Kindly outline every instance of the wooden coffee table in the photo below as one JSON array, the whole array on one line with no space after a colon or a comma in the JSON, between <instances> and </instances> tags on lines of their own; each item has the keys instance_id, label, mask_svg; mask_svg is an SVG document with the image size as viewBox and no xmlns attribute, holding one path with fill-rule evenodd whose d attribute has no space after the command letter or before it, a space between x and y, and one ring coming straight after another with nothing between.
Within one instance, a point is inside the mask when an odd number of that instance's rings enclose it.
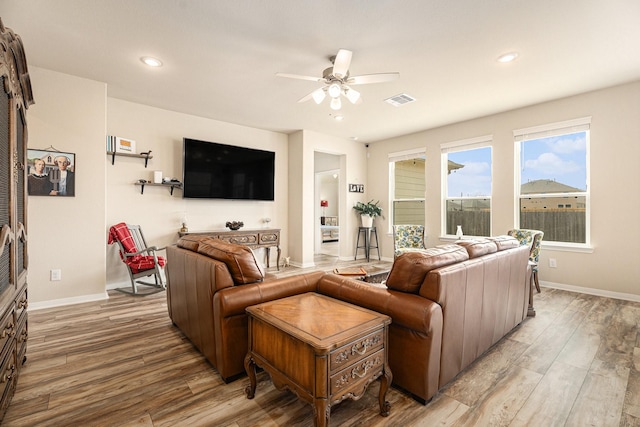
<instances>
[{"instance_id":1,"label":"wooden coffee table","mask_svg":"<svg viewBox=\"0 0 640 427\"><path fill-rule=\"evenodd\" d=\"M389 317L385 315L315 293L306 293L253 306L246 308L249 318L249 350L244 362L251 384L245 389L248 399L254 398L256 386L256 365L268 372L277 389L289 389L301 399L313 405L316 426L328 426L331 407L345 399L359 399L374 380L381 377L379 399L380 415L389 416L390 404L384 399L393 377L387 359Z\"/></svg>"}]
</instances>

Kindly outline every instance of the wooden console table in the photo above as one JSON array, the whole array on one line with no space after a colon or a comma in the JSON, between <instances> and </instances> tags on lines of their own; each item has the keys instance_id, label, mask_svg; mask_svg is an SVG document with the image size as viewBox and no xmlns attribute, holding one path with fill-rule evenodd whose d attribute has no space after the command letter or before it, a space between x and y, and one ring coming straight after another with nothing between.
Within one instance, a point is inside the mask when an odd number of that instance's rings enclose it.
<instances>
[{"instance_id":1,"label":"wooden console table","mask_svg":"<svg viewBox=\"0 0 640 427\"><path fill-rule=\"evenodd\" d=\"M388 329L391 319L385 315L316 293L306 293L251 306L246 308L249 318L248 328L249 334L248 351L244 363L250 382L245 391L249 399L254 398L257 382L255 367L262 367L271 377L273 384L279 389L289 389L302 400L313 405L316 426L328 426L332 406L346 399L360 399L374 379L381 378L378 400L381 416L388 416L391 405L384 399L393 378L388 363Z\"/></svg>"},{"instance_id":2,"label":"wooden console table","mask_svg":"<svg viewBox=\"0 0 640 427\"><path fill-rule=\"evenodd\" d=\"M226 230L190 232L178 232L181 237L185 235L205 235L212 238L219 239L232 243L248 246L252 248L265 248L266 252L266 267L270 268L269 256L271 247L277 247L277 269L279 270L281 252L280 245L280 229L243 229L239 230Z\"/></svg>"}]
</instances>

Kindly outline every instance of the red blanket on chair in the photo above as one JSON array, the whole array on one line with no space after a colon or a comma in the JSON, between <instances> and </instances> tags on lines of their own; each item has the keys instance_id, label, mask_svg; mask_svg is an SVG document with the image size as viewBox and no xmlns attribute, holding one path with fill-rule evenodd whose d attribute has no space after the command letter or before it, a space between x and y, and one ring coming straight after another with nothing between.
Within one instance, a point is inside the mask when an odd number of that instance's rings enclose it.
<instances>
[{"instance_id":1,"label":"red blanket on chair","mask_svg":"<svg viewBox=\"0 0 640 427\"><path fill-rule=\"evenodd\" d=\"M133 253L138 252L135 243L127 226L126 223L119 223L109 228L108 245L119 241L127 253ZM134 274L143 271L151 269L155 267L154 257L149 255L138 255L126 257L121 251L119 251L120 257L131 269ZM158 265L163 268L166 262L164 257L157 256Z\"/></svg>"}]
</instances>

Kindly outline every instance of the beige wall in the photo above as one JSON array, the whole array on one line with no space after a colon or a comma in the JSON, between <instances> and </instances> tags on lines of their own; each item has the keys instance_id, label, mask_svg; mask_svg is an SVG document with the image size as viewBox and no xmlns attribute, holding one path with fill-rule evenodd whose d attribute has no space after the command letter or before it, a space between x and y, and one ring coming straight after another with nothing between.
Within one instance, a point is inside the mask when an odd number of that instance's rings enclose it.
<instances>
[{"instance_id":1,"label":"beige wall","mask_svg":"<svg viewBox=\"0 0 640 427\"><path fill-rule=\"evenodd\" d=\"M107 227L120 222L141 224L148 244L164 246L177 241L182 216L186 213L189 231L224 229L226 221L239 220L244 222L244 229L265 227L264 218L271 218L270 227L281 228L282 248L286 252L288 237L287 223L288 213L288 152L287 135L222 122L150 107L117 99L107 98L107 134L135 139L137 152L152 150L153 157L145 170L143 159L116 157L113 167L108 161L106 193L107 197L106 220ZM182 161L183 137L274 151L276 155L275 201L251 201L184 199L181 190L174 190L173 197L167 188L155 187L145 187L144 194L140 194L141 188L132 184L140 179L153 180L153 171L160 170L166 176L182 180ZM128 280L126 272L120 262L116 247L107 248L107 282L109 286ZM271 251L272 263L276 262L276 251ZM260 260L264 260L262 251L258 255Z\"/></svg>"},{"instance_id":2,"label":"beige wall","mask_svg":"<svg viewBox=\"0 0 640 427\"><path fill-rule=\"evenodd\" d=\"M381 198L388 209L388 178L386 173L389 153L422 147L426 147L426 224L429 247L443 243L439 238L441 215L440 144L485 135L493 135L493 157L492 234L503 234L515 225L516 207L514 196L514 153L513 130L589 116L592 116L590 153L591 177L591 252L572 252L543 247L540 260L540 279L549 285L615 296L636 298L640 296L638 285L640 277L640 247L636 244L640 237L640 222L637 217L640 210L640 169L637 164L640 157L640 82L633 83L529 107L374 143L369 150L368 180L372 198ZM392 258L393 244L389 234L383 237L383 255ZM549 268L549 258L557 259L557 268ZM623 207L618 200L625 200Z\"/></svg>"},{"instance_id":3,"label":"beige wall","mask_svg":"<svg viewBox=\"0 0 640 427\"><path fill-rule=\"evenodd\" d=\"M83 301L105 297L105 191L105 165L104 142L106 119L106 84L100 83L30 66L29 70L35 101L27 113L29 138L28 148L45 149L51 146L60 151L75 153L76 167L76 197L56 197L30 196L28 200L28 233L29 267L28 277L29 297L32 307L46 301L61 300L66 302ZM50 281L50 269L62 269L62 281Z\"/></svg>"},{"instance_id":4,"label":"beige wall","mask_svg":"<svg viewBox=\"0 0 640 427\"><path fill-rule=\"evenodd\" d=\"M288 218L291 236L300 236L300 239L292 239L289 246L292 263L299 266L313 266L314 244L315 232L319 223L316 206L314 169L314 159L316 151L340 156L340 173L339 206L340 228L339 255L341 259L348 259L352 257L359 219L352 208L356 201L364 201L368 194L350 193L346 190L348 183L366 184L366 150L363 144L310 131L300 131L290 135L289 146L290 214Z\"/></svg>"},{"instance_id":5,"label":"beige wall","mask_svg":"<svg viewBox=\"0 0 640 427\"><path fill-rule=\"evenodd\" d=\"M116 248L106 245L108 226L121 221L141 224L150 243L161 246L175 242L182 215L186 212L191 230L222 229L227 220L243 220L247 228L264 227L263 218L272 218L270 226L281 228L284 253L288 242L288 156L287 135L255 129L153 108L107 97L105 84L30 66L30 72L36 104L28 110L29 148L46 148L50 146L76 155L76 196L72 198L29 197L29 294L32 308L70 303L106 297L105 289L127 284L128 276L118 257ZM183 199L179 189L171 196L167 188L147 187L143 196L133 183L141 178L152 180L153 170L162 170L164 175L181 179L182 140L184 136L206 140L271 150L276 152L276 202L219 201ZM152 150L153 158L146 169L142 159L117 157L113 166L105 152L105 134L123 136L136 140L137 152ZM53 282L49 280L50 269L62 269L62 280ZM275 250L271 259L275 263Z\"/></svg>"}]
</instances>

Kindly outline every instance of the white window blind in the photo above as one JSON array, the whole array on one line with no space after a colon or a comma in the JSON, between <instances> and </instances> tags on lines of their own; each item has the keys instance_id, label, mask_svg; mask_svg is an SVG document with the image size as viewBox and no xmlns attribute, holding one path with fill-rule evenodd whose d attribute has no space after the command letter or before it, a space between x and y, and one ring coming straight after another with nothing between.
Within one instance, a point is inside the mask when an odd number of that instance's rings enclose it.
<instances>
[{"instance_id":1,"label":"white window blind","mask_svg":"<svg viewBox=\"0 0 640 427\"><path fill-rule=\"evenodd\" d=\"M587 117L549 124L515 130L513 132L515 141L518 142L525 140L542 138L578 132L582 131L586 131L590 129L591 116Z\"/></svg>"}]
</instances>

